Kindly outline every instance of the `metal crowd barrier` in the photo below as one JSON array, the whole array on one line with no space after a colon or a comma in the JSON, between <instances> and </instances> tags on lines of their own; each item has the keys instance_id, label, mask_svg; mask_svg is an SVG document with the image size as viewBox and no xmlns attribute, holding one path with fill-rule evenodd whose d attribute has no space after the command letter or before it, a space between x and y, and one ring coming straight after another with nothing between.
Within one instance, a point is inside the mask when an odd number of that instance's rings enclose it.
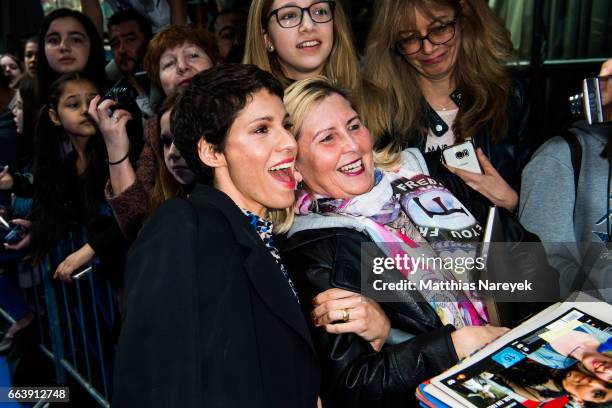
<instances>
[{"instance_id":1,"label":"metal crowd barrier","mask_svg":"<svg viewBox=\"0 0 612 408\"><path fill-rule=\"evenodd\" d=\"M71 378L102 407L110 407L109 403L112 383L112 362L114 361L115 345L112 337L115 320L119 318L114 294L107 277L102 274L99 265L95 261L73 274L73 282L69 284L52 278L57 267L65 257L81 247L86 238L84 234L71 234L70 238L60 243L37 265L29 270L32 287L23 291L29 303L33 304L39 342L38 346L44 355L50 359L54 367L56 381L59 386L67 385Z\"/></svg>"}]
</instances>

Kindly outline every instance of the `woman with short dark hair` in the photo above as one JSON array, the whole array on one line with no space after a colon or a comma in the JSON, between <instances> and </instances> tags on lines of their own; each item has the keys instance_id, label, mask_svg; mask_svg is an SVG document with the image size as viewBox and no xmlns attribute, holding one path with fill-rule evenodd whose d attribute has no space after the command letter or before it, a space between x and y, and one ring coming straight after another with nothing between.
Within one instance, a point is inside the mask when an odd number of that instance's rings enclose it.
<instances>
[{"instance_id":1,"label":"woman with short dark hair","mask_svg":"<svg viewBox=\"0 0 612 408\"><path fill-rule=\"evenodd\" d=\"M316 407L319 384L318 361L294 287L286 272L271 236L274 227L268 219L268 211L293 205L295 184L294 167L297 147L282 100L282 86L269 74L251 65L230 64L213 68L195 75L173 108L171 129L178 147L199 181L188 200L175 198L162 205L143 229L130 251L125 281L126 311L115 363L114 407L148 406L153 407Z\"/></svg>"}]
</instances>

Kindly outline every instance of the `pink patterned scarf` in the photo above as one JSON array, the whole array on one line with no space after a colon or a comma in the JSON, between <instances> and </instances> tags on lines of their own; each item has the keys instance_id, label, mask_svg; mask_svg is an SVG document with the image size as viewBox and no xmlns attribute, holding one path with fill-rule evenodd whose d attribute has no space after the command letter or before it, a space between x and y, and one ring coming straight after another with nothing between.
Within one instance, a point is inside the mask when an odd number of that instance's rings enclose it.
<instances>
[{"instance_id":1,"label":"pink patterned scarf","mask_svg":"<svg viewBox=\"0 0 612 408\"><path fill-rule=\"evenodd\" d=\"M456 237L455 233L444 236L445 242L437 241L426 234L422 235L419 230L423 228L423 223L412 218L420 218L413 208L419 209L419 204L425 213L434 213L432 206L422 197L414 196L412 189L407 189L401 186L411 185L424 186L424 182L420 181L425 175L403 168L393 172L388 172L377 169L375 173L375 186L369 192L350 199L335 199L319 196L314 197L302 189L298 191L294 209L297 215L306 215L314 212L324 215L342 215L359 221L364 227L370 237L388 257L407 254L413 259L420 256L437 257L436 244L443 244L444 250L448 251L449 237ZM488 323L488 315L485 306L476 293L461 291L421 291L424 297L434 309L444 324L452 324L457 328L469 325L483 325ZM476 220L446 188L437 183L436 187L441 193L431 198L433 204L440 203L460 227L477 224ZM414 265L409 265L410 276L406 270L399 270L412 280L444 281L457 280L452 272L443 268L420 268L416 271ZM428 189L427 193L431 193L432 187ZM429 178L434 185L435 180Z\"/></svg>"}]
</instances>

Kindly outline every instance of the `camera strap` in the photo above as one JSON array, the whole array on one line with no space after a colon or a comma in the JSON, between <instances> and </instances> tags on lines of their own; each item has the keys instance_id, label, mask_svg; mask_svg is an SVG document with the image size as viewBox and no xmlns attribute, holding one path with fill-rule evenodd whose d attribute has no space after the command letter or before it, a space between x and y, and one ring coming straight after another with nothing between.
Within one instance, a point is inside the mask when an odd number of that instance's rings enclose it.
<instances>
[{"instance_id":1,"label":"camera strap","mask_svg":"<svg viewBox=\"0 0 612 408\"><path fill-rule=\"evenodd\" d=\"M581 167L582 155L582 148L578 139L576 135L571 130L567 129L560 135L568 144L570 149L570 153L571 161L573 169L574 177L575 196L574 205L574 217L575 215L575 204L578 197L578 187Z\"/></svg>"}]
</instances>

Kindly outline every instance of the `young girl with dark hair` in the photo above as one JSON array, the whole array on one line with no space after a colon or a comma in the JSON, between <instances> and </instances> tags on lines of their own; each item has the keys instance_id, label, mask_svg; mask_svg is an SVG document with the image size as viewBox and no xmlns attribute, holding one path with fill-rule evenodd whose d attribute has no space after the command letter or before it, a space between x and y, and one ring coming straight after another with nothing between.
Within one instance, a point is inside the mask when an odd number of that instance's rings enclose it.
<instances>
[{"instance_id":1,"label":"young girl with dark hair","mask_svg":"<svg viewBox=\"0 0 612 408\"><path fill-rule=\"evenodd\" d=\"M38 36L34 36L27 39L24 43L24 58L23 62L25 67L25 73L32 78L36 77L37 58L38 48Z\"/></svg>"},{"instance_id":2,"label":"young girl with dark hair","mask_svg":"<svg viewBox=\"0 0 612 408\"><path fill-rule=\"evenodd\" d=\"M101 93L107 85L107 79L105 71L105 56L102 42L93 24L89 18L78 11L62 8L52 12L43 19L38 42L37 69L38 100L40 105L44 104L49 93L51 84L61 75L78 72L91 79Z\"/></svg>"},{"instance_id":3,"label":"young girl with dark hair","mask_svg":"<svg viewBox=\"0 0 612 408\"><path fill-rule=\"evenodd\" d=\"M104 143L94 123L87 113L89 103L99 91L92 81L74 73L61 77L51 85L48 101L41 111L36 132L34 174L34 197L31 215L32 227L31 231L32 249L35 261L39 261L60 241L67 238L69 232L80 232L84 226L87 234L86 243L68 256L57 266L54 277L70 282L73 272L97 256L109 270L121 270L124 250L120 232L108 206L104 201L103 188L108 175Z\"/></svg>"},{"instance_id":4,"label":"young girl with dark hair","mask_svg":"<svg viewBox=\"0 0 612 408\"><path fill-rule=\"evenodd\" d=\"M105 62L103 45L92 22L83 14L77 11L66 9L58 9L46 16L41 25L36 62L35 95L32 109L36 110L46 103L50 93L51 84L63 74L79 73L90 79L101 93L105 91L108 81L104 70ZM31 183L26 182L25 185L13 185L16 178L12 169L5 168L0 170L0 190L12 190L19 194L24 194L22 188L29 189Z\"/></svg>"}]
</instances>

